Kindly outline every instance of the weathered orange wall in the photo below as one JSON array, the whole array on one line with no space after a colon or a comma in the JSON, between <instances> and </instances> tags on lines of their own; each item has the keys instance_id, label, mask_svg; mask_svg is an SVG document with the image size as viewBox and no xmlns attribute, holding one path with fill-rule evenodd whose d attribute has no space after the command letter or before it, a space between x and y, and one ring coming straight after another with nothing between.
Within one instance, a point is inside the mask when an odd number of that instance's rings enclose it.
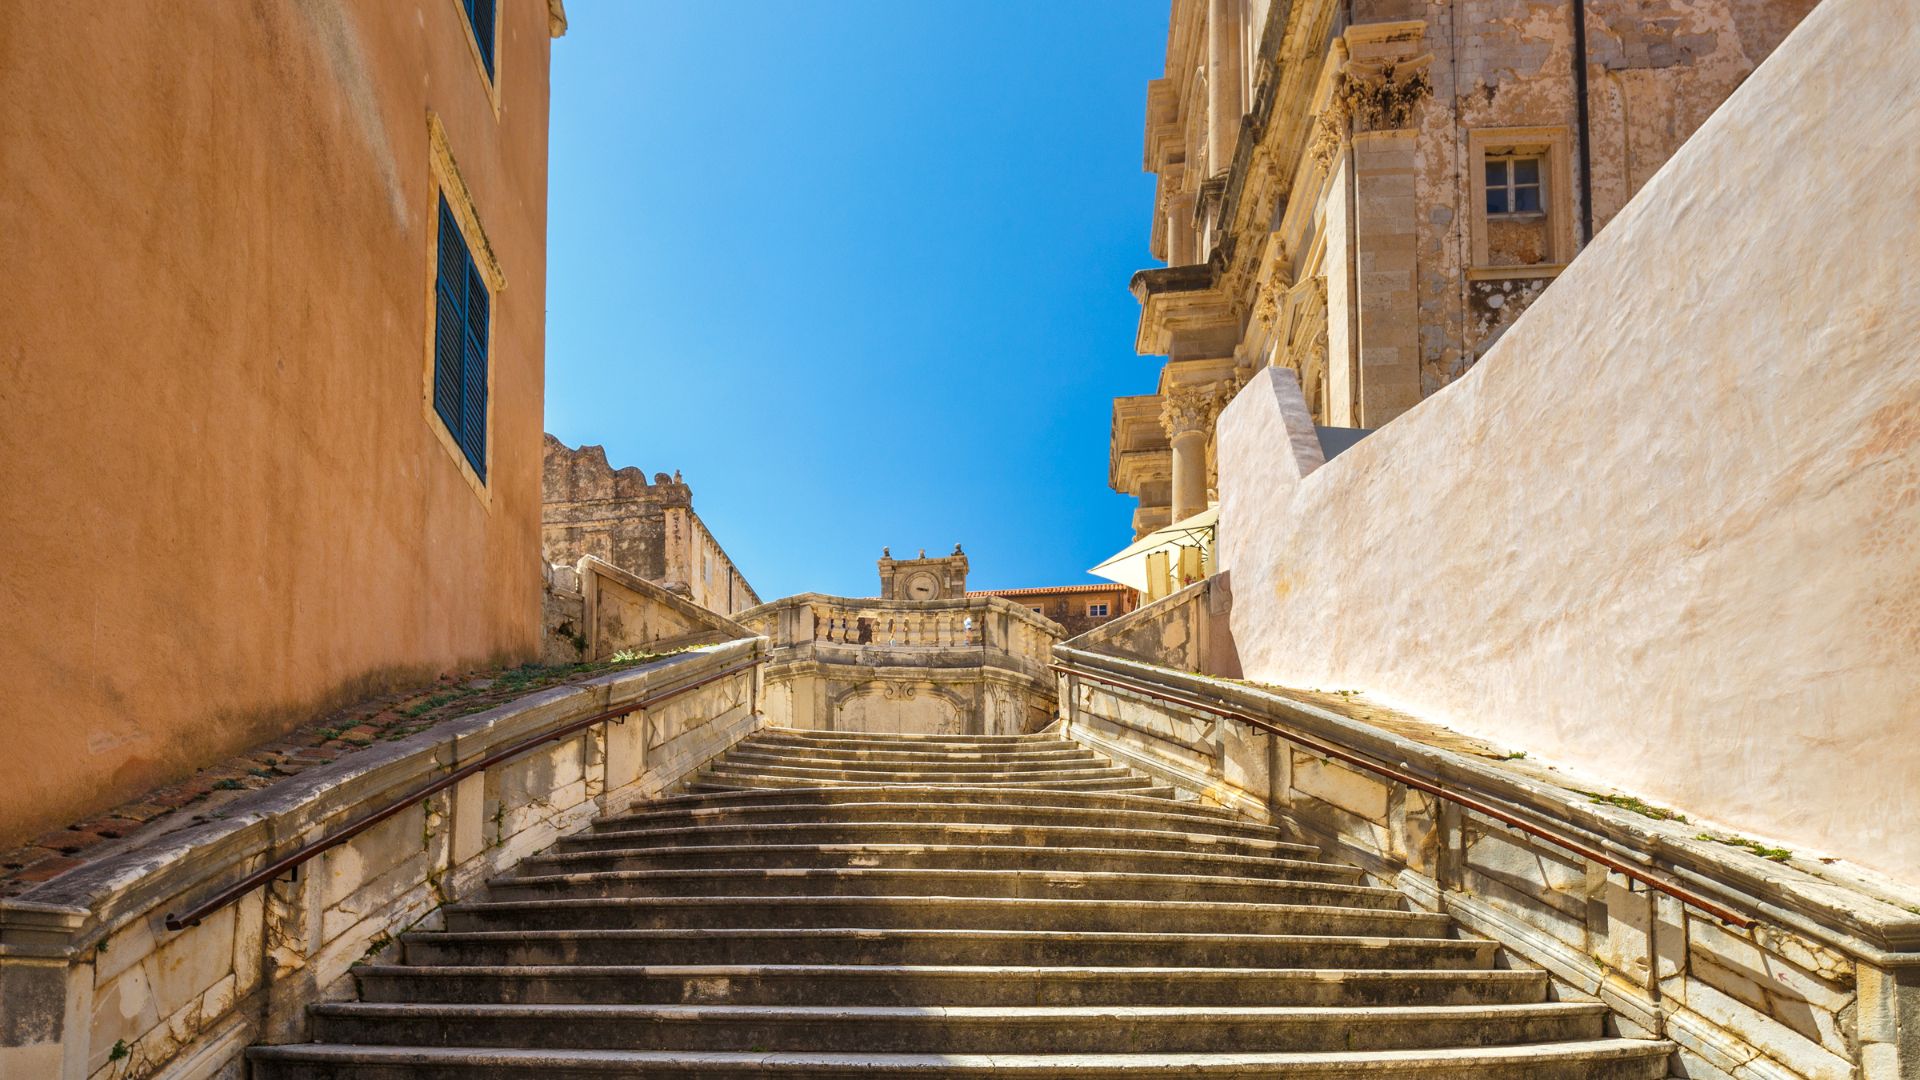
<instances>
[{"instance_id":1,"label":"weathered orange wall","mask_svg":"<svg viewBox=\"0 0 1920 1080\"><path fill-rule=\"evenodd\" d=\"M549 37L545 2L502 0L497 117L456 0L264 0L199 4L0 1L0 612L0 846L122 800L355 696L452 667L537 655ZM484 506L427 424L422 405L434 208L427 111L437 112L507 282L494 299L491 508Z\"/></svg>"}]
</instances>

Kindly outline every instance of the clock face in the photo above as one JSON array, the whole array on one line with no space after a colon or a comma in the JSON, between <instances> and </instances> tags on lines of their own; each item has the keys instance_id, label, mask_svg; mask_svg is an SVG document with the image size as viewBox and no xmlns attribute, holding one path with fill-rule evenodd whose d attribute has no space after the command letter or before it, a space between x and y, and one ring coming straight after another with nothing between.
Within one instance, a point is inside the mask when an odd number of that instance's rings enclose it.
<instances>
[{"instance_id":1,"label":"clock face","mask_svg":"<svg viewBox=\"0 0 1920 1080\"><path fill-rule=\"evenodd\" d=\"M911 600L929 600L935 598L939 591L939 585L937 579L931 574L922 572L914 575L909 579L906 585L905 596Z\"/></svg>"}]
</instances>

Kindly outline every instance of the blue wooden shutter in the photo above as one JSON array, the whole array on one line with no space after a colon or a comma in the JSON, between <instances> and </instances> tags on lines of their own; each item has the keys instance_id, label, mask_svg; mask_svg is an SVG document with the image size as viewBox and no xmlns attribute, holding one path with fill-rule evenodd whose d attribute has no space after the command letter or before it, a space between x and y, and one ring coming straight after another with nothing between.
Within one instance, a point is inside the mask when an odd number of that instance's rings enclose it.
<instances>
[{"instance_id":1,"label":"blue wooden shutter","mask_svg":"<svg viewBox=\"0 0 1920 1080\"><path fill-rule=\"evenodd\" d=\"M494 75L495 0L463 0L464 4L485 70L490 78Z\"/></svg>"},{"instance_id":2,"label":"blue wooden shutter","mask_svg":"<svg viewBox=\"0 0 1920 1080\"><path fill-rule=\"evenodd\" d=\"M467 270L468 299L463 337L462 389L463 407L461 445L482 483L486 480L487 401L488 383L488 344L490 296L485 283L469 259Z\"/></svg>"},{"instance_id":3,"label":"blue wooden shutter","mask_svg":"<svg viewBox=\"0 0 1920 1080\"><path fill-rule=\"evenodd\" d=\"M443 195L439 207L437 262L436 266L433 401L436 412L483 483L486 479L488 365L490 294Z\"/></svg>"},{"instance_id":4,"label":"blue wooden shutter","mask_svg":"<svg viewBox=\"0 0 1920 1080\"><path fill-rule=\"evenodd\" d=\"M465 321L467 266L467 253L463 237L446 201L443 196L439 203L438 244L436 271L435 351L434 365L433 400L435 411L457 440L463 427L461 400L463 357L461 328Z\"/></svg>"}]
</instances>

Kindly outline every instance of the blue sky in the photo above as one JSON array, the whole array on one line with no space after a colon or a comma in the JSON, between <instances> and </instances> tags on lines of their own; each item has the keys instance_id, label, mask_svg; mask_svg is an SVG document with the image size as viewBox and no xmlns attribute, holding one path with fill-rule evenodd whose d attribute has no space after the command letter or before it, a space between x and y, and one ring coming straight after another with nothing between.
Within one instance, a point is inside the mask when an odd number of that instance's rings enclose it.
<instances>
[{"instance_id":1,"label":"blue sky","mask_svg":"<svg viewBox=\"0 0 1920 1080\"><path fill-rule=\"evenodd\" d=\"M881 546L899 556L966 545L974 588L1082 583L1088 566L1130 541L1131 502L1105 485L1110 398L1152 390L1157 363L1131 352L1138 307L1125 288L1131 272L1146 265L1152 179L1141 170L1144 94L1164 60L1167 0L921 0L699 3L568 0L569 33L554 46L546 427L569 444L603 443L613 464L684 473L698 511L765 599L807 590L872 596Z\"/></svg>"}]
</instances>

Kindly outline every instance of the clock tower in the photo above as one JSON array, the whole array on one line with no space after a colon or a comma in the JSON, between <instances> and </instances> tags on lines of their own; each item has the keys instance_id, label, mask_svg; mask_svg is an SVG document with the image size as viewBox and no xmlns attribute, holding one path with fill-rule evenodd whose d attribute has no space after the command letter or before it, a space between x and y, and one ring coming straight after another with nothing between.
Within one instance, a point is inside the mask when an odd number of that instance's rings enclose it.
<instances>
[{"instance_id":1,"label":"clock tower","mask_svg":"<svg viewBox=\"0 0 1920 1080\"><path fill-rule=\"evenodd\" d=\"M960 545L956 544L952 554L944 557L928 558L923 548L915 559L896 560L891 557L890 549L884 549L878 566L881 583L881 598L889 600L929 600L961 598L965 596L968 561Z\"/></svg>"}]
</instances>

